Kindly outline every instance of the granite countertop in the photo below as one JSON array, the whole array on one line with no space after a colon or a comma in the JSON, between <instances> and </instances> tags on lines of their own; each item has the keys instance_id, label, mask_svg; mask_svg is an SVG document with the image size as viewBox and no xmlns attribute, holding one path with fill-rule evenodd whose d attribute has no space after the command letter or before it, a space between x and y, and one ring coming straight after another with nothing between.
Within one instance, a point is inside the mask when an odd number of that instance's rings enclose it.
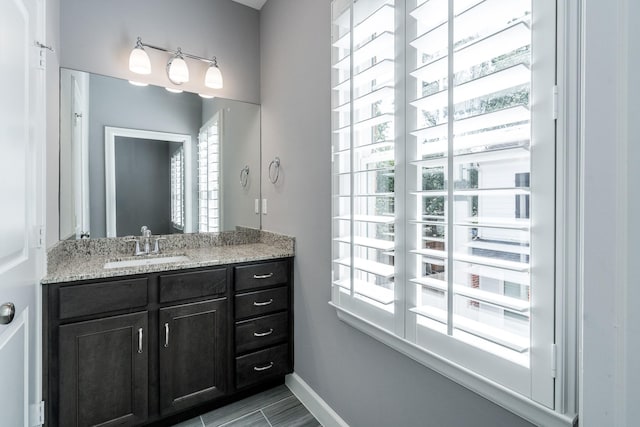
<instances>
[{"instance_id":1,"label":"granite countertop","mask_svg":"<svg viewBox=\"0 0 640 427\"><path fill-rule=\"evenodd\" d=\"M59 242L48 252L48 274L40 283L46 284L87 280L184 269L290 257L294 255L294 238L258 230L244 231L237 232L161 236L168 239L162 242L165 246L160 255L140 256L133 256L133 244L119 238L70 241ZM186 256L189 260L158 264L104 269L105 262L161 258L170 256Z\"/></svg>"}]
</instances>

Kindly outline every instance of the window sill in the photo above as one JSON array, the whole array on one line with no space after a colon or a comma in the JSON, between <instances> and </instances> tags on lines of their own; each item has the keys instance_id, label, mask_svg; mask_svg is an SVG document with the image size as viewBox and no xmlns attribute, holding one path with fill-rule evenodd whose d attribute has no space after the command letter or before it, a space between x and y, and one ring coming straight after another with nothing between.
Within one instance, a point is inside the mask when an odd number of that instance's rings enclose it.
<instances>
[{"instance_id":1,"label":"window sill","mask_svg":"<svg viewBox=\"0 0 640 427\"><path fill-rule=\"evenodd\" d=\"M370 322L330 302L328 304L336 309L337 315L340 320L383 343L416 361L517 415L537 425L542 425L550 427L564 427L576 425L577 421L577 415L561 414L531 400L526 397L450 361L413 344L382 329Z\"/></svg>"}]
</instances>

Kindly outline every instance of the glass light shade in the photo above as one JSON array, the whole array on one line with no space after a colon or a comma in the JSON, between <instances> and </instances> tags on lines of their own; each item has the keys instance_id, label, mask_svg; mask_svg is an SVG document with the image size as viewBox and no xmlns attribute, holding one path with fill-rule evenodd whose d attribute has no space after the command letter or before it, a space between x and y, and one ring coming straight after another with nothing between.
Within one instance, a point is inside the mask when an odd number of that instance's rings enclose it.
<instances>
[{"instance_id":1,"label":"glass light shade","mask_svg":"<svg viewBox=\"0 0 640 427\"><path fill-rule=\"evenodd\" d=\"M135 86L144 87L148 86L148 83L146 83L135 81L129 80L129 83Z\"/></svg>"},{"instance_id":2,"label":"glass light shade","mask_svg":"<svg viewBox=\"0 0 640 427\"><path fill-rule=\"evenodd\" d=\"M177 89L173 88L165 87L166 90L171 93L181 93L184 92L180 89Z\"/></svg>"},{"instance_id":3,"label":"glass light shade","mask_svg":"<svg viewBox=\"0 0 640 427\"><path fill-rule=\"evenodd\" d=\"M208 68L205 77L205 86L211 88L215 89L219 89L223 88L223 78L220 70L217 65L213 64Z\"/></svg>"},{"instance_id":4,"label":"glass light shade","mask_svg":"<svg viewBox=\"0 0 640 427\"><path fill-rule=\"evenodd\" d=\"M204 93L199 93L199 95L201 98L208 99L213 99L214 97L213 95L203 94Z\"/></svg>"},{"instance_id":5,"label":"glass light shade","mask_svg":"<svg viewBox=\"0 0 640 427\"><path fill-rule=\"evenodd\" d=\"M151 67L150 60L145 50L141 47L135 47L131 52L129 59L129 69L133 72L139 74L151 74Z\"/></svg>"},{"instance_id":6,"label":"glass light shade","mask_svg":"<svg viewBox=\"0 0 640 427\"><path fill-rule=\"evenodd\" d=\"M176 84L180 84L185 83L189 81L189 71L186 62L181 57L175 57L170 60L169 71L168 69L169 78L172 82Z\"/></svg>"}]
</instances>

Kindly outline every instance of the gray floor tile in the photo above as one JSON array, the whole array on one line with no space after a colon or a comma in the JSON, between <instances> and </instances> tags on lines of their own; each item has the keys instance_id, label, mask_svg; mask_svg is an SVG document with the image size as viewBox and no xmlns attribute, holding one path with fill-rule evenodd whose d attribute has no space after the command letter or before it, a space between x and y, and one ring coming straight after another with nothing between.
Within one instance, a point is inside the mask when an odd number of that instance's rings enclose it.
<instances>
[{"instance_id":1,"label":"gray floor tile","mask_svg":"<svg viewBox=\"0 0 640 427\"><path fill-rule=\"evenodd\" d=\"M220 427L270 427L270 425L266 419L260 411L258 411L248 415L225 424Z\"/></svg>"},{"instance_id":2,"label":"gray floor tile","mask_svg":"<svg viewBox=\"0 0 640 427\"><path fill-rule=\"evenodd\" d=\"M293 396L289 389L285 386L281 385L237 402L232 403L203 415L201 415L206 427L216 427L234 420L243 416L254 412L264 407L287 398Z\"/></svg>"},{"instance_id":3,"label":"gray floor tile","mask_svg":"<svg viewBox=\"0 0 640 427\"><path fill-rule=\"evenodd\" d=\"M200 417L196 417L196 418L191 419L180 423L173 426L174 427L202 427L203 425Z\"/></svg>"},{"instance_id":4,"label":"gray floor tile","mask_svg":"<svg viewBox=\"0 0 640 427\"><path fill-rule=\"evenodd\" d=\"M320 426L319 422L312 415L300 402L295 396L293 396L280 402L275 403L262 409L263 414L265 415L270 424L274 427L312 427Z\"/></svg>"}]
</instances>

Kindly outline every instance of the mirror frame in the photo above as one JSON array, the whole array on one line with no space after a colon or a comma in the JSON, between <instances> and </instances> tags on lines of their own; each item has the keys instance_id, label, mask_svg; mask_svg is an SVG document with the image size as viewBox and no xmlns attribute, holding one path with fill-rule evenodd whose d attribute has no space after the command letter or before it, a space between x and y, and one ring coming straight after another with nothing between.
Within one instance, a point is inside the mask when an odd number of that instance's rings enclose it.
<instances>
[{"instance_id":1,"label":"mirror frame","mask_svg":"<svg viewBox=\"0 0 640 427\"><path fill-rule=\"evenodd\" d=\"M105 126L105 184L106 206L106 233L107 237L117 237L116 222L116 187L115 164L115 137L124 137L164 141L175 142L183 143L185 164L184 165L184 184L186 189L191 189L192 181L192 156L191 136L189 135L115 127ZM193 233L192 212L192 191L185 191L184 203L185 223L183 233Z\"/></svg>"}]
</instances>

